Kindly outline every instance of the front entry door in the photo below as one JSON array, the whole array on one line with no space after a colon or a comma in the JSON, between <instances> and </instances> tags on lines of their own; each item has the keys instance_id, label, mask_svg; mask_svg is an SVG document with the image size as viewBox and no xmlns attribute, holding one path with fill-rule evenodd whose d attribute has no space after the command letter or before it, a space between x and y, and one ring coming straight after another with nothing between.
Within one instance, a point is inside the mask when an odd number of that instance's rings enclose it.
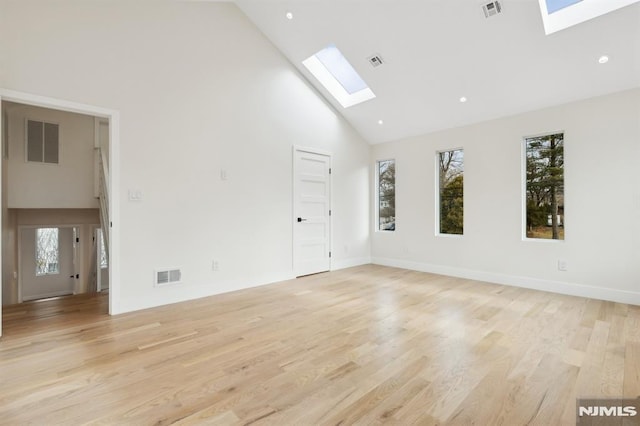
<instances>
[{"instance_id":1,"label":"front entry door","mask_svg":"<svg viewBox=\"0 0 640 426\"><path fill-rule=\"evenodd\" d=\"M38 299L69 294L73 294L75 289L74 250L74 227L43 227L41 228L25 228L21 229L20 261L21 265L21 287L22 301Z\"/></svg>"},{"instance_id":2,"label":"front entry door","mask_svg":"<svg viewBox=\"0 0 640 426\"><path fill-rule=\"evenodd\" d=\"M293 258L294 272L296 276L306 275L330 270L330 239L331 233L330 206L331 184L330 180L331 166L331 157L326 154L295 148L294 153L293 178L293 214L293 237L294 243Z\"/></svg>"}]
</instances>

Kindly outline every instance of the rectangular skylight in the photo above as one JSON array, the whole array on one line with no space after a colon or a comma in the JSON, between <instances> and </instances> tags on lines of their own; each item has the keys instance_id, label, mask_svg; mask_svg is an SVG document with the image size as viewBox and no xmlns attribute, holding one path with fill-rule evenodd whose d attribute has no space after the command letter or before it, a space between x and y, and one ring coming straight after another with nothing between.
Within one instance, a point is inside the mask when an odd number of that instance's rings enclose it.
<instances>
[{"instance_id":1,"label":"rectangular skylight","mask_svg":"<svg viewBox=\"0 0 640 426\"><path fill-rule=\"evenodd\" d=\"M640 1L640 0L539 0L539 4L546 34L550 34L570 27Z\"/></svg>"},{"instance_id":2,"label":"rectangular skylight","mask_svg":"<svg viewBox=\"0 0 640 426\"><path fill-rule=\"evenodd\" d=\"M548 13L550 14L579 2L583 0L546 0L547 10Z\"/></svg>"},{"instance_id":3,"label":"rectangular skylight","mask_svg":"<svg viewBox=\"0 0 640 426\"><path fill-rule=\"evenodd\" d=\"M368 100L375 98L375 95L336 46L331 44L305 60L303 64L336 100L345 108L349 107Z\"/></svg>"}]
</instances>

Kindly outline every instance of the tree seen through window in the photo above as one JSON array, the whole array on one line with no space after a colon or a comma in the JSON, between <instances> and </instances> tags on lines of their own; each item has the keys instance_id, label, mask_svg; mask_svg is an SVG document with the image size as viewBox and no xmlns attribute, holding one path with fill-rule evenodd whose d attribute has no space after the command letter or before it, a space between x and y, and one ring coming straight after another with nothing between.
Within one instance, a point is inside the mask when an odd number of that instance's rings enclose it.
<instances>
[{"instance_id":1,"label":"tree seen through window","mask_svg":"<svg viewBox=\"0 0 640 426\"><path fill-rule=\"evenodd\" d=\"M378 161L378 230L395 231L395 160Z\"/></svg>"},{"instance_id":2,"label":"tree seen through window","mask_svg":"<svg viewBox=\"0 0 640 426\"><path fill-rule=\"evenodd\" d=\"M36 233L36 276L55 274L59 273L59 228L37 228Z\"/></svg>"},{"instance_id":3,"label":"tree seen through window","mask_svg":"<svg viewBox=\"0 0 640 426\"><path fill-rule=\"evenodd\" d=\"M447 234L462 235L464 230L464 151L460 149L438 152L438 165L439 169L438 174L439 206L439 234Z\"/></svg>"},{"instance_id":4,"label":"tree seen through window","mask_svg":"<svg viewBox=\"0 0 640 426\"><path fill-rule=\"evenodd\" d=\"M564 240L564 137L562 133L555 134L529 138L525 138L526 164L526 238L532 238Z\"/></svg>"}]
</instances>

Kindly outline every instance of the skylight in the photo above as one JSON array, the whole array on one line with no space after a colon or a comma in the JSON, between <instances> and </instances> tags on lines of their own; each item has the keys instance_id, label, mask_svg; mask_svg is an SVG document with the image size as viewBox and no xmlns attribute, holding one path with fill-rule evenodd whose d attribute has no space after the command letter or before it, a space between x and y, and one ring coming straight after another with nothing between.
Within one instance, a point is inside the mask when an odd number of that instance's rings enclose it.
<instances>
[{"instance_id":1,"label":"skylight","mask_svg":"<svg viewBox=\"0 0 640 426\"><path fill-rule=\"evenodd\" d=\"M305 60L303 64L336 100L345 108L349 107L368 100L375 98L375 95L353 67L334 44L331 44Z\"/></svg>"},{"instance_id":2,"label":"skylight","mask_svg":"<svg viewBox=\"0 0 640 426\"><path fill-rule=\"evenodd\" d=\"M640 0L539 0L539 3L546 34L550 34L570 27L640 1Z\"/></svg>"},{"instance_id":3,"label":"skylight","mask_svg":"<svg viewBox=\"0 0 640 426\"><path fill-rule=\"evenodd\" d=\"M579 2L583 0L546 0L547 12L550 14L562 9Z\"/></svg>"}]
</instances>

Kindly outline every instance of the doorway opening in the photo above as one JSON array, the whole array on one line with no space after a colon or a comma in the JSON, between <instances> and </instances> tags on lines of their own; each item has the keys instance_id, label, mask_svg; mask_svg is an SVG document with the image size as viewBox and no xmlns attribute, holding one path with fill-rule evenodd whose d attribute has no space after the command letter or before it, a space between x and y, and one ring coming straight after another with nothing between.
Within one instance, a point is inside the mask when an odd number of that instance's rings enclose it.
<instances>
[{"instance_id":1,"label":"doorway opening","mask_svg":"<svg viewBox=\"0 0 640 426\"><path fill-rule=\"evenodd\" d=\"M118 274L117 260L118 236L113 227L117 215L118 195L117 185L119 168L117 161L119 118L117 111L55 99L0 89L0 134L2 138L1 184L2 244L2 290L0 300L3 306L58 296L101 294L101 310L108 304L108 314L119 313L117 302L119 287L114 279ZM3 324L0 319L0 336Z\"/></svg>"},{"instance_id":2,"label":"doorway opening","mask_svg":"<svg viewBox=\"0 0 640 426\"><path fill-rule=\"evenodd\" d=\"M80 278L78 252L80 227L66 226L55 227L48 226L46 227L20 227L18 244L19 284L19 303L26 301L42 299L73 294L77 292L76 280Z\"/></svg>"}]
</instances>

